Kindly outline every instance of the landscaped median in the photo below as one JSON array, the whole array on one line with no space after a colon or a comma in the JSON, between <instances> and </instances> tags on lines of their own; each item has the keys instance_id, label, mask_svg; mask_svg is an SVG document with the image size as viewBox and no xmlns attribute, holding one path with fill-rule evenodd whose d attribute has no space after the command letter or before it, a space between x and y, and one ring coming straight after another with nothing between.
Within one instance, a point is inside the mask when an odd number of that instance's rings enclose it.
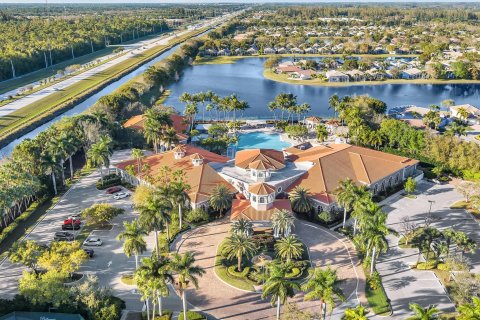
<instances>
[{"instance_id":1,"label":"landscaped median","mask_svg":"<svg viewBox=\"0 0 480 320\"><path fill-rule=\"evenodd\" d=\"M86 79L73 84L64 90L56 92L30 105L16 111L6 116L0 118L0 146L4 146L14 139L26 132L27 132L78 104L107 85L115 81L174 46L200 34L211 28L209 27L196 30L174 39L167 45L152 48L134 56L123 62L94 75Z\"/></svg>"}]
</instances>

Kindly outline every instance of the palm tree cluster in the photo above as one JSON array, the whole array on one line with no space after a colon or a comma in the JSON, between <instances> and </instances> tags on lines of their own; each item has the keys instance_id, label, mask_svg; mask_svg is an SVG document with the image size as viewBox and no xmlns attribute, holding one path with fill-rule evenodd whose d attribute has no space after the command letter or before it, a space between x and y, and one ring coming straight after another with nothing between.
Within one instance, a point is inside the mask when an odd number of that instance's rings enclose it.
<instances>
[{"instance_id":1,"label":"palm tree cluster","mask_svg":"<svg viewBox=\"0 0 480 320\"><path fill-rule=\"evenodd\" d=\"M33 17L37 12L28 17L18 17L0 21L0 27L3 31L0 37L0 80L4 80L17 77L42 68L47 68L58 63L98 51L112 44L119 44L152 34L159 33L169 29L167 23L153 14L145 11L135 11L135 13L122 10L112 14L89 13L79 16L73 14L68 17L63 16L53 17Z\"/></svg>"},{"instance_id":2,"label":"palm tree cluster","mask_svg":"<svg viewBox=\"0 0 480 320\"><path fill-rule=\"evenodd\" d=\"M153 108L149 109L145 112L144 135L147 142L152 144L153 148L156 153L158 152L158 148L169 150L173 146L177 144L179 140L177 134L175 130L172 126L172 121L169 113L167 112L158 111L158 110Z\"/></svg>"},{"instance_id":3,"label":"palm tree cluster","mask_svg":"<svg viewBox=\"0 0 480 320\"><path fill-rule=\"evenodd\" d=\"M223 121L228 121L230 118L234 123L236 120L236 112L242 112L249 108L248 102L244 100L240 100L236 94L233 94L228 96L222 97L210 91L204 92L200 92L191 94L186 92L181 95L179 100L186 105L184 114L190 117L192 124L192 128L197 115L199 112L199 104L202 108L202 120L210 119L221 120L221 115L223 112ZM209 115L206 119L205 113Z\"/></svg>"},{"instance_id":4,"label":"palm tree cluster","mask_svg":"<svg viewBox=\"0 0 480 320\"><path fill-rule=\"evenodd\" d=\"M346 219L348 211L352 210L352 216L354 219L354 228L353 233L355 243L365 252L365 258L371 260L370 273L374 273L375 261L381 253L385 253L388 249L388 244L386 237L391 231L386 224L387 215L382 210L379 205L374 202L371 194L365 186L357 186L350 178L339 182L339 186L336 191L337 202L344 208L343 228L345 228Z\"/></svg>"},{"instance_id":5,"label":"palm tree cluster","mask_svg":"<svg viewBox=\"0 0 480 320\"><path fill-rule=\"evenodd\" d=\"M110 132L110 123L102 121L102 114L85 114L69 118L65 118L48 128L33 139L27 139L16 145L10 157L0 167L0 191L0 204L1 210L4 214L3 219L3 227L7 226L11 221L29 206L45 188L54 194L58 194L58 185L66 183L66 172L69 178L73 178L74 174L73 157L77 154L83 154L99 165L108 165L108 158L111 154L111 148L104 148L111 145L108 136Z\"/></svg>"},{"instance_id":6,"label":"palm tree cluster","mask_svg":"<svg viewBox=\"0 0 480 320\"><path fill-rule=\"evenodd\" d=\"M432 253L434 253L435 260L434 262L437 266L443 256L446 260L447 259L458 254L458 250L460 250L462 258L465 252L474 252L477 247L477 243L463 232L454 230L450 228L439 230L430 226L426 226L413 231L415 234L411 240L411 244L419 249L417 264L419 264L422 253L425 254L425 260L429 263ZM454 247L452 253L452 245Z\"/></svg>"},{"instance_id":7,"label":"palm tree cluster","mask_svg":"<svg viewBox=\"0 0 480 320\"><path fill-rule=\"evenodd\" d=\"M183 254L175 253L170 257L166 256L157 257L155 255L150 258L143 258L141 266L136 269L134 278L142 299L146 304L147 319L155 319L156 311L156 307L158 304L158 315L163 316L162 298L168 296L170 292L169 285L174 285L181 295L183 303L183 308L184 320L187 320L187 300L186 291L191 284L198 289L198 278L202 276L205 272L201 267L195 264L195 257L190 251ZM150 300L152 303L151 317L150 314Z\"/></svg>"},{"instance_id":8,"label":"palm tree cluster","mask_svg":"<svg viewBox=\"0 0 480 320\"><path fill-rule=\"evenodd\" d=\"M268 109L274 113L275 120L277 120L277 111L280 110L280 116L278 120L281 122L286 121L286 123L290 122L293 123L295 114L297 117L297 121L300 121L300 116L309 112L311 108L309 104L305 103L299 105L297 102L297 97L290 93L281 93L275 97L275 99L268 104ZM284 117L285 113L287 113L287 117L285 120Z\"/></svg>"}]
</instances>

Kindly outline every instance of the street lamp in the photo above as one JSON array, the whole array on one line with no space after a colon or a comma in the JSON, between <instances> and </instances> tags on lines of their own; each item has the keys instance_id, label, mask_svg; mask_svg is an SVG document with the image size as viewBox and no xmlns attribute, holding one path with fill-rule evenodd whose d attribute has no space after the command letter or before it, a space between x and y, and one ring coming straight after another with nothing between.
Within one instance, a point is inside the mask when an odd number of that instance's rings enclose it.
<instances>
[{"instance_id":1,"label":"street lamp","mask_svg":"<svg viewBox=\"0 0 480 320\"><path fill-rule=\"evenodd\" d=\"M431 218L431 214L432 204L436 202L432 200L428 200L429 204L429 210L425 220L425 225L428 229L430 222Z\"/></svg>"}]
</instances>

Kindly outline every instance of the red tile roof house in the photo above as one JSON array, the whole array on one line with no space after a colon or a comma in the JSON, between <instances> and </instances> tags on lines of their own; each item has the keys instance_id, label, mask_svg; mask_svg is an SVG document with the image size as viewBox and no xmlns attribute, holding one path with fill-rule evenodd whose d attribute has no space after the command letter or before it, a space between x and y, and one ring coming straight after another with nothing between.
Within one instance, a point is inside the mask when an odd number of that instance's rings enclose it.
<instances>
[{"instance_id":1,"label":"red tile roof house","mask_svg":"<svg viewBox=\"0 0 480 320\"><path fill-rule=\"evenodd\" d=\"M335 192L340 181L350 177L357 185L366 185L374 194L383 191L390 187L401 184L408 176L417 176L417 180L423 177L416 168L419 161L365 148L344 144L334 144L314 147L304 150L293 147L282 151L267 149L257 149L238 151L234 160L219 168L218 173L244 195L245 199L233 200L231 220L245 219L253 221L255 225L268 226L269 220L274 212L283 209L291 211L289 200L276 198L281 192L289 192L299 185L309 190L312 195L317 211L325 211L340 210L336 203Z\"/></svg>"},{"instance_id":2,"label":"red tile roof house","mask_svg":"<svg viewBox=\"0 0 480 320\"><path fill-rule=\"evenodd\" d=\"M189 131L190 124L189 126L189 121L186 117L179 115L175 114L171 114L170 117L172 121L172 126L175 130L180 143L182 144L186 143L188 139L188 135L185 133ZM143 131L144 129L144 125L146 118L143 114L141 115L134 116L127 120L123 125L124 128L129 128L134 130Z\"/></svg>"},{"instance_id":3,"label":"red tile roof house","mask_svg":"<svg viewBox=\"0 0 480 320\"><path fill-rule=\"evenodd\" d=\"M226 163L229 159L225 157L191 145L179 145L172 150L152 155L147 157L142 160L142 164L148 164L150 168L150 178L154 179L160 176L162 168L166 166L174 170L183 170L185 174L185 181L191 188L187 191L190 205L193 209L197 208L208 209L209 205L208 203L211 192L214 187L220 184L227 186L233 193L237 193L235 189L213 169L212 164ZM144 184L151 185L142 178L142 173L138 173L136 160L132 159L119 163L115 166L121 177L134 185ZM131 176L127 171L128 166L134 170L136 176Z\"/></svg>"}]
</instances>

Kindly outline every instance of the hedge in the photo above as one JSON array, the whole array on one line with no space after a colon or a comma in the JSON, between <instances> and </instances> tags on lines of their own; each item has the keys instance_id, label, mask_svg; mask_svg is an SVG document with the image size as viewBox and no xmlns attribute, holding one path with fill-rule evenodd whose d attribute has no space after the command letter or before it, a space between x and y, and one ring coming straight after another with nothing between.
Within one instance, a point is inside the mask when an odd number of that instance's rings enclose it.
<instances>
[{"instance_id":1,"label":"hedge","mask_svg":"<svg viewBox=\"0 0 480 320\"><path fill-rule=\"evenodd\" d=\"M110 174L98 180L96 184L96 188L99 190L101 190L114 186L118 185L122 183L122 181L121 177L115 174Z\"/></svg>"},{"instance_id":2,"label":"hedge","mask_svg":"<svg viewBox=\"0 0 480 320\"><path fill-rule=\"evenodd\" d=\"M190 320L206 320L206 318L204 316L197 312L193 311L187 311L187 319ZM178 319L183 319L183 312L184 311L180 312Z\"/></svg>"},{"instance_id":3,"label":"hedge","mask_svg":"<svg viewBox=\"0 0 480 320\"><path fill-rule=\"evenodd\" d=\"M30 205L26 211L21 214L13 221L6 227L1 231L0 236L0 243L4 241L20 224L22 222L29 218L38 206L44 202L35 201Z\"/></svg>"},{"instance_id":4,"label":"hedge","mask_svg":"<svg viewBox=\"0 0 480 320\"><path fill-rule=\"evenodd\" d=\"M240 272L236 271L236 265L232 265L227 268L228 274L234 277L239 278L245 278L248 274L250 270L250 267L246 267Z\"/></svg>"}]
</instances>

